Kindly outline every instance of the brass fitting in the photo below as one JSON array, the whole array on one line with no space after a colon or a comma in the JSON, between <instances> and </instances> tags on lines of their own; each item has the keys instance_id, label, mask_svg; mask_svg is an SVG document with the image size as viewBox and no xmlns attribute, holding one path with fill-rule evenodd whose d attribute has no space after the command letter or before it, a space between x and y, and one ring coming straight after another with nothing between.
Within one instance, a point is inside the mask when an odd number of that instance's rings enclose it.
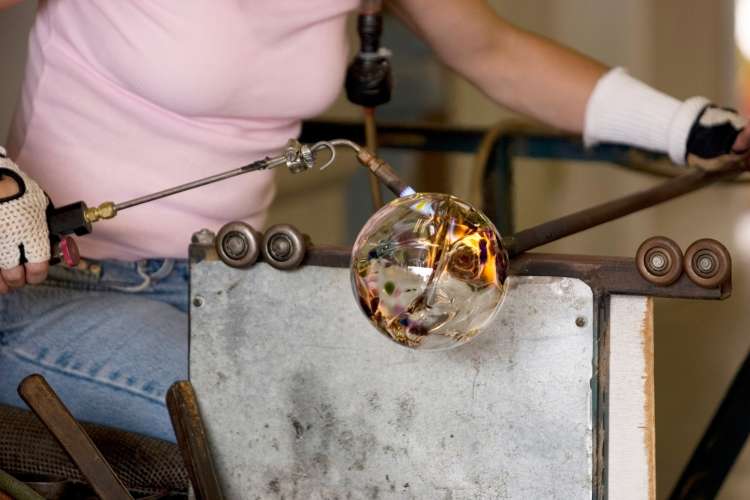
<instances>
[{"instance_id":1,"label":"brass fitting","mask_svg":"<svg viewBox=\"0 0 750 500\"><path fill-rule=\"evenodd\" d=\"M357 158L361 165L365 166L365 167L374 172L378 169L382 161L365 148L361 148L357 153Z\"/></svg>"},{"instance_id":2,"label":"brass fitting","mask_svg":"<svg viewBox=\"0 0 750 500\"><path fill-rule=\"evenodd\" d=\"M87 207L84 212L84 217L89 224L96 222L103 219L112 219L117 215L117 211L114 202L108 201L101 204L97 207Z\"/></svg>"},{"instance_id":3,"label":"brass fitting","mask_svg":"<svg viewBox=\"0 0 750 500\"><path fill-rule=\"evenodd\" d=\"M358 161L380 180L389 190L398 196L402 196L407 191L413 191L397 174L393 168L389 164L366 149L363 148L358 151L357 156Z\"/></svg>"}]
</instances>

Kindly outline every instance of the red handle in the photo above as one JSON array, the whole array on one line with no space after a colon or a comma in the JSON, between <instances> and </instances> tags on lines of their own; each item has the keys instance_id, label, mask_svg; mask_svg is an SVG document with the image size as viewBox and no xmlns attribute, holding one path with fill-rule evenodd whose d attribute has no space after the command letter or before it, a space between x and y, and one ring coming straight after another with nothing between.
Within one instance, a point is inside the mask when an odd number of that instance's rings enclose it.
<instances>
[{"instance_id":1,"label":"red handle","mask_svg":"<svg viewBox=\"0 0 750 500\"><path fill-rule=\"evenodd\" d=\"M58 256L67 267L76 267L80 261L80 255L79 250L75 241L72 237L66 235L60 242L58 246Z\"/></svg>"}]
</instances>

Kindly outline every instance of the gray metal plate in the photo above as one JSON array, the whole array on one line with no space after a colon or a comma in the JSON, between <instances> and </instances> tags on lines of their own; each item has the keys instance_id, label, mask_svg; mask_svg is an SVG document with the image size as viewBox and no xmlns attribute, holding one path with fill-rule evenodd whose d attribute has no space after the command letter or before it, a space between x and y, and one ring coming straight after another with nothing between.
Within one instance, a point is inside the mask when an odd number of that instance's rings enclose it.
<instances>
[{"instance_id":1,"label":"gray metal plate","mask_svg":"<svg viewBox=\"0 0 750 500\"><path fill-rule=\"evenodd\" d=\"M194 265L191 272L193 304L191 311L190 376L196 390L225 492L229 498L341 499L345 498L490 499L590 499L592 495L592 453L591 388L593 347L592 330L593 298L591 289L581 281L565 278L514 278L504 305L489 329L474 342L448 352L415 352L394 344L379 335L360 312L353 298L347 269L308 267L291 272L277 271L262 263L246 271L232 269L219 262L205 261ZM578 317L586 318L584 327L575 325Z\"/></svg>"}]
</instances>

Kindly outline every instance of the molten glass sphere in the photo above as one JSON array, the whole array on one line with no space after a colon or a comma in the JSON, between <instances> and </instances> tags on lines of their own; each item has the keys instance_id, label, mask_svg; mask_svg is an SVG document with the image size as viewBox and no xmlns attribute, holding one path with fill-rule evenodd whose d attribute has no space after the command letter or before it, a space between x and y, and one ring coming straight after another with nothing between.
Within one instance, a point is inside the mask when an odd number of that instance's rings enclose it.
<instances>
[{"instance_id":1,"label":"molten glass sphere","mask_svg":"<svg viewBox=\"0 0 750 500\"><path fill-rule=\"evenodd\" d=\"M351 273L353 289L364 312L380 332L397 343L414 349L447 349L469 341L491 320L505 297L508 260L500 235L487 217L467 203L451 195L420 193L394 200L379 210L362 229L353 247Z\"/></svg>"}]
</instances>

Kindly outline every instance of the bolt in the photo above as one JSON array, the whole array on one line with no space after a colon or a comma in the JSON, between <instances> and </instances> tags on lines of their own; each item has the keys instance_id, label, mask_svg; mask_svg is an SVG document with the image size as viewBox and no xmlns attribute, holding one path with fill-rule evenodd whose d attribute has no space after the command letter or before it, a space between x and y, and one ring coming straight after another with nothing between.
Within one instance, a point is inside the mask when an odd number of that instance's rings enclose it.
<instances>
[{"instance_id":1,"label":"bolt","mask_svg":"<svg viewBox=\"0 0 750 500\"><path fill-rule=\"evenodd\" d=\"M241 234L237 232L231 232L226 235L222 244L225 253L230 257L234 259L238 259L243 257L247 254L248 248L248 243L245 237Z\"/></svg>"},{"instance_id":2,"label":"bolt","mask_svg":"<svg viewBox=\"0 0 750 500\"><path fill-rule=\"evenodd\" d=\"M669 271L671 260L669 256L662 249L656 248L647 253L645 262L647 270L654 275L659 276L663 276Z\"/></svg>"},{"instance_id":3,"label":"bolt","mask_svg":"<svg viewBox=\"0 0 750 500\"><path fill-rule=\"evenodd\" d=\"M582 316L578 316L580 317L577 317L575 322L577 326L582 328L582 327L586 326L587 322L586 318Z\"/></svg>"},{"instance_id":4,"label":"bolt","mask_svg":"<svg viewBox=\"0 0 750 500\"><path fill-rule=\"evenodd\" d=\"M650 266L655 270L661 270L665 268L668 262L668 261L664 254L660 253L654 253L650 259Z\"/></svg>"},{"instance_id":5,"label":"bolt","mask_svg":"<svg viewBox=\"0 0 750 500\"><path fill-rule=\"evenodd\" d=\"M202 307L204 304L204 299L202 296L198 295L199 296L195 296L192 302L194 307Z\"/></svg>"},{"instance_id":6,"label":"bolt","mask_svg":"<svg viewBox=\"0 0 750 500\"><path fill-rule=\"evenodd\" d=\"M212 245L215 238L215 234L208 229L204 228L199 231L193 234L191 240L192 244L208 245Z\"/></svg>"},{"instance_id":7,"label":"bolt","mask_svg":"<svg viewBox=\"0 0 750 500\"><path fill-rule=\"evenodd\" d=\"M697 267L700 272L705 273L711 273L714 269L716 263L712 256L704 254L699 256L697 260Z\"/></svg>"},{"instance_id":8,"label":"bolt","mask_svg":"<svg viewBox=\"0 0 750 500\"><path fill-rule=\"evenodd\" d=\"M293 244L286 235L278 235L273 237L269 243L269 251L275 260L283 261L287 260L291 256Z\"/></svg>"}]
</instances>

